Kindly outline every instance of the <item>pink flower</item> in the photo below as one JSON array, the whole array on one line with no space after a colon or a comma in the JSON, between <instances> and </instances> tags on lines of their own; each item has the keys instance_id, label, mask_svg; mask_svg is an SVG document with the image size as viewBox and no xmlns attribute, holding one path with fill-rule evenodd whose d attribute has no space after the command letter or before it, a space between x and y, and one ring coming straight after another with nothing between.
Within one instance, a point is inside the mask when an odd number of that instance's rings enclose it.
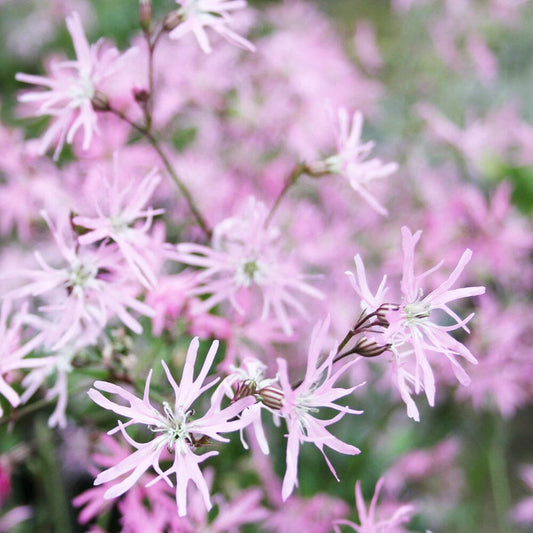
<instances>
[{"instance_id":1,"label":"pink flower","mask_svg":"<svg viewBox=\"0 0 533 533\"><path fill-rule=\"evenodd\" d=\"M98 380L88 394L93 401L102 407L130 419L124 424L118 421L118 426L109 433L121 432L126 441L137 449L134 453L98 475L95 481L95 485L117 481L105 492L105 498L112 498L120 496L132 487L151 465L158 475L154 482L162 478L172 487L170 476L174 474L176 481L176 500L180 517L187 515L187 486L191 480L201 493L205 505L208 511L211 507L208 487L198 464L219 453L213 450L198 456L195 451L201 447L205 438L227 443L227 440L219 434L238 430L249 423L245 417L235 419L245 408L254 402L253 398L244 398L223 409L213 400L210 407L202 417L193 419L193 411L190 407L196 399L215 384L217 379L204 383L217 351L219 341L214 341L206 356L199 374L195 380L193 376L199 345L198 338L194 338L189 347L180 383L176 383L166 364L162 361L167 378L175 393L174 407L164 401L162 413L150 404L149 390L152 371L148 374L143 399L138 398L120 386ZM154 435L153 439L144 443L138 443L129 436L126 430L132 423L146 426ZM160 465L161 455L167 449L174 454L172 465L164 471ZM128 406L110 400L98 391L114 394L130 405Z\"/></svg>"},{"instance_id":2,"label":"pink flower","mask_svg":"<svg viewBox=\"0 0 533 533\"><path fill-rule=\"evenodd\" d=\"M21 383L24 391L21 397L22 403L26 403L41 386L45 385L45 400L56 399L56 405L48 420L48 426L53 427L58 426L64 429L67 425L66 410L69 397L68 382L69 375L73 369L72 362L75 356L96 340L91 338L80 335L78 338L62 346L45 357L31 359L33 368L24 378ZM44 332L49 328L53 329L53 325L48 322L37 317L28 317L27 319ZM47 387L46 382L52 374L55 378L54 386Z\"/></svg>"},{"instance_id":3,"label":"pink flower","mask_svg":"<svg viewBox=\"0 0 533 533\"><path fill-rule=\"evenodd\" d=\"M170 31L169 36L172 39L179 39L187 33L192 32L196 38L202 50L206 53L211 53L211 47L205 29L209 27L227 40L236 45L253 52L255 48L252 43L242 37L226 26L232 22L230 12L245 8L246 4L246 0L175 0L181 7L177 10L176 15L180 21L178 25Z\"/></svg>"},{"instance_id":4,"label":"pink flower","mask_svg":"<svg viewBox=\"0 0 533 533\"><path fill-rule=\"evenodd\" d=\"M11 301L5 300L2 304L0 315L0 337L2 340L0 344L0 395L5 397L13 407L17 407L22 401L20 396L10 384L11 374L21 369L41 367L47 364L51 358L24 358L42 342L42 334L35 335L32 339L24 344L22 341L22 330L24 322L23 317L25 313L20 313L14 316L8 324L8 322L12 307ZM0 403L0 416L4 413Z\"/></svg>"},{"instance_id":5,"label":"pink flower","mask_svg":"<svg viewBox=\"0 0 533 533\"><path fill-rule=\"evenodd\" d=\"M129 294L131 290L122 275L120 261L115 249L108 246L101 246L96 250L79 246L72 238L67 242L62 233L53 224L47 215L43 213L66 265L58 268L50 267L39 253L35 251L35 257L41 269L25 269L12 273L11 277L27 278L28 282L8 293L6 298L41 297L48 298L48 305L40 309L48 312L52 319L52 324L47 324L43 330L45 347L58 350L76 338L77 342L82 338L87 340L86 344L90 344L102 331L109 319L116 315L123 324L140 335L142 327L127 309L128 307L145 316L153 316L153 310L145 304Z\"/></svg>"},{"instance_id":6,"label":"pink flower","mask_svg":"<svg viewBox=\"0 0 533 533\"><path fill-rule=\"evenodd\" d=\"M92 104L101 97L100 93L107 78L114 74L119 67L123 58L115 48L104 48L102 39L93 45L89 45L84 33L80 17L76 12L66 18L67 27L72 38L77 60L53 61L50 67L51 73L50 77L38 76L21 73L16 74L16 80L46 88L48 90L24 93L19 97L19 102L40 104L34 113L38 116L53 116L54 120L42 139L40 152L44 153L53 142L57 142L53 159L57 159L65 142L71 144L80 129L83 133L83 150L89 149L92 137L97 128L97 113Z\"/></svg>"},{"instance_id":7,"label":"pink flower","mask_svg":"<svg viewBox=\"0 0 533 533\"><path fill-rule=\"evenodd\" d=\"M375 158L366 160L374 146L373 140L362 144L361 139L363 120L363 115L358 111L354 113L351 127L347 110L341 107L338 111L337 154L329 157L324 161L328 172L342 175L348 179L351 187L362 196L365 201L379 213L386 215L387 211L370 193L366 187L368 183L374 180L386 177L397 171L398 167L397 163L389 163L385 164L379 159Z\"/></svg>"},{"instance_id":8,"label":"pink flower","mask_svg":"<svg viewBox=\"0 0 533 533\"><path fill-rule=\"evenodd\" d=\"M520 501L511 511L511 516L516 523L526 525L533 524L533 495L529 495ZM526 465L521 470L521 476L530 491L533 492L533 465Z\"/></svg>"},{"instance_id":9,"label":"pink flower","mask_svg":"<svg viewBox=\"0 0 533 533\"><path fill-rule=\"evenodd\" d=\"M122 531L129 533L154 533L167 530L174 531L171 526L175 526L176 518L176 509L172 489L165 484L161 484L149 489L144 486L155 480L155 475L144 473L140 479L143 483L132 487L118 503L118 507L121 514ZM83 507L78 516L79 524L85 524L95 517L100 516L112 507L114 503L104 498L106 488L101 486L88 489L74 498L72 503L77 507ZM100 437L99 448L102 449L93 455L93 461L99 469L111 467L128 457L131 453L131 447L120 444L108 435L104 434ZM90 474L97 475L97 468L90 468Z\"/></svg>"},{"instance_id":10,"label":"pink flower","mask_svg":"<svg viewBox=\"0 0 533 533\"><path fill-rule=\"evenodd\" d=\"M280 243L280 229L265 225L268 214L265 205L250 197L242 214L224 220L217 225L214 231L212 247L191 243L182 243L178 245L176 259L187 264L204 268L197 276L198 287L190 291L190 295L211 295L197 306L194 312L199 314L207 311L227 299L241 315L252 313L242 307L238 297L243 293L255 289L261 293L263 301L261 319L265 320L273 313L286 334L291 334L293 330L289 313L289 309L305 317L307 312L304 306L292 293L297 292L319 299L324 298L322 293L304 281L302 276L288 259Z\"/></svg>"},{"instance_id":11,"label":"pink flower","mask_svg":"<svg viewBox=\"0 0 533 533\"><path fill-rule=\"evenodd\" d=\"M470 380L466 373L457 361L455 356L461 356L471 363L477 364L477 360L467 348L448 333L461 328L468 332L466 325L473 317L473 313L462 319L449 307L449 303L462 298L484 294L485 287L468 287L456 289L451 289L473 255L470 249L465 250L453 272L442 284L425 296L420 282L440 267L441 263L421 274L414 276L414 255L415 247L421 235L421 230L413 234L405 225L402 229L404 259L401 286L403 302L387 333L398 363L398 368L402 371L402 347L407 343L413 348L406 353L409 358L413 352L415 359L414 375L406 374L413 383L415 393L419 393L423 387L430 405L434 406L435 387L433 374L427 358L427 352L441 353L447 358L456 377L462 384L467 385ZM429 320L435 311L443 311L453 322L450 326L444 326ZM413 418L417 419L417 413L412 411Z\"/></svg>"},{"instance_id":12,"label":"pink flower","mask_svg":"<svg viewBox=\"0 0 533 533\"><path fill-rule=\"evenodd\" d=\"M281 503L271 514L264 523L263 530L273 533L294 533L295 529L307 533L331 533L333 524L335 520L347 514L348 510L347 504L342 500L323 493L319 493L309 498L304 498L293 496L289 501Z\"/></svg>"},{"instance_id":13,"label":"pink flower","mask_svg":"<svg viewBox=\"0 0 533 533\"><path fill-rule=\"evenodd\" d=\"M340 528L336 525L344 525L349 526L358 533L401 533L407 530L402 527L403 524L409 522L414 511L413 505L403 505L397 508L390 518L383 519L379 519L377 515L377 501L384 482L384 478L380 478L377 482L375 492L368 509L366 507L364 499L362 495L360 481L357 481L355 488L355 496L359 519L359 524L346 520L336 520L335 532L340 533Z\"/></svg>"},{"instance_id":14,"label":"pink flower","mask_svg":"<svg viewBox=\"0 0 533 533\"><path fill-rule=\"evenodd\" d=\"M416 395L424 388L430 406L434 406L435 390L435 382L434 375L428 360L428 353L440 353L447 359L456 377L462 384L467 385L470 380L466 373L456 359L459 355L475 365L477 361L468 348L451 336L450 332L461 328L468 332L467 324L473 316L473 313L462 319L449 307L450 303L459 299L484 294L485 287L469 287L454 289L452 287L470 260L472 253L469 249L465 250L454 270L444 282L425 296L421 283L426 277L440 268L442 262L425 272L415 276L414 269L414 251L422 232L411 233L407 227L402 227L403 249L403 275L401 283L402 302L388 305L386 316L388 326L378 327L373 336L374 340L379 339L381 345L389 345L393 355L393 372L402 398L407 406L408 416L418 421L419 414L415 404L411 397L411 385ZM353 286L361 297L363 309L370 313L375 311L382 303L387 290L385 277L376 294L372 294L367 284L363 263L357 255L356 260L357 275L350 274ZM445 315L453 324L445 326L435 321L435 314Z\"/></svg>"},{"instance_id":15,"label":"pink flower","mask_svg":"<svg viewBox=\"0 0 533 533\"><path fill-rule=\"evenodd\" d=\"M288 432L287 436L286 469L282 487L282 497L285 501L291 494L297 482L298 457L300 445L305 442L311 442L321 451L333 475L338 479L336 472L324 452L324 445L340 453L352 455L360 453L359 449L343 442L330 433L326 428L341 419L346 414L360 414L361 412L333 403L338 399L354 391L359 385L348 388L334 388L335 384L342 375L357 359L352 359L333 373L334 350L319 364L319 358L329 326L329 318L321 322L317 323L312 332L308 354L306 375L303 380L294 388L290 384L286 359L278 358L279 380L284 396L280 414L286 421ZM331 419L319 419L313 415L322 407L338 410L338 414Z\"/></svg>"},{"instance_id":16,"label":"pink flower","mask_svg":"<svg viewBox=\"0 0 533 533\"><path fill-rule=\"evenodd\" d=\"M153 270L150 250L153 246L148 234L151 227L154 216L163 213L162 209L145 208L160 180L160 176L156 168L148 173L140 183L130 179L128 186L124 187L120 186L117 175L117 157L115 153L114 162L114 178L112 183L104 182L103 185L107 190L108 207L106 215L97 204L98 217L78 216L73 218L74 224L91 230L78 238L80 244L85 245L92 244L105 239L110 239L114 241L134 274L143 285L148 288L153 288L157 282L157 277ZM134 224L140 219L144 219L144 223L139 226Z\"/></svg>"}]
</instances>

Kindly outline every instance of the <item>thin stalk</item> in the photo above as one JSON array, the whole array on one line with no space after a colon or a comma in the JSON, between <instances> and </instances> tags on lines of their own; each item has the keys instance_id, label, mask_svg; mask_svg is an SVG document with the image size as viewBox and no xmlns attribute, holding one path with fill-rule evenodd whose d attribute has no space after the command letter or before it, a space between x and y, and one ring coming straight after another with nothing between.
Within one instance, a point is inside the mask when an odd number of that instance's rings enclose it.
<instances>
[{"instance_id":1,"label":"thin stalk","mask_svg":"<svg viewBox=\"0 0 533 533\"><path fill-rule=\"evenodd\" d=\"M168 173L182 194L189 208L196 220L198 224L209 239L212 237L212 231L199 210L188 188L175 171L166 155L160 146L156 138L144 127L136 123L130 119L121 111L112 107L108 107L107 111L113 113L122 120L126 122L143 136L151 144L163 163Z\"/></svg>"},{"instance_id":2,"label":"thin stalk","mask_svg":"<svg viewBox=\"0 0 533 533\"><path fill-rule=\"evenodd\" d=\"M151 133L153 111L154 91L154 52L157 44L163 32L163 28L159 27L152 36L149 32L143 32L148 46L148 99L145 108L143 108L145 115L145 128L148 133Z\"/></svg>"},{"instance_id":3,"label":"thin stalk","mask_svg":"<svg viewBox=\"0 0 533 533\"><path fill-rule=\"evenodd\" d=\"M306 163L298 163L293 169L287 178L283 187L275 201L265 221L264 227L267 227L271 221L272 218L289 189L294 185L301 176L308 173L308 167Z\"/></svg>"},{"instance_id":4,"label":"thin stalk","mask_svg":"<svg viewBox=\"0 0 533 533\"><path fill-rule=\"evenodd\" d=\"M51 429L46 426L41 420L37 420L35 430L37 445L37 449L39 454L44 482L42 489L48 503L47 510L47 517L49 521L49 525L53 527L53 531L60 533L71 533L71 527L69 511L70 507L61 473L62 470L56 452L56 448L54 442L54 435Z\"/></svg>"},{"instance_id":5,"label":"thin stalk","mask_svg":"<svg viewBox=\"0 0 533 533\"><path fill-rule=\"evenodd\" d=\"M489 464L490 478L494 503L494 507L498 524L498 528L501 533L512 533L509 522L507 518L511 501L508 477L504 453L504 422L500 419L498 419L493 429L492 440L489 452Z\"/></svg>"}]
</instances>

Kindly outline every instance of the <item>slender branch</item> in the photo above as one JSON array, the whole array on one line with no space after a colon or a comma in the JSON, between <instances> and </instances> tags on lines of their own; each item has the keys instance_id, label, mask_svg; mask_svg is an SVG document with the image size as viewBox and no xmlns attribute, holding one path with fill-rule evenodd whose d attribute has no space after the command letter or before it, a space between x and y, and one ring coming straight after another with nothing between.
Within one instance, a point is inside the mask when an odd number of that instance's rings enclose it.
<instances>
[{"instance_id":1,"label":"slender branch","mask_svg":"<svg viewBox=\"0 0 533 533\"><path fill-rule=\"evenodd\" d=\"M267 227L271 221L281 202L290 188L294 185L301 176L308 173L308 167L306 163L298 163L293 169L287 178L285 182L284 186L278 195L265 221L265 227Z\"/></svg>"},{"instance_id":2,"label":"slender branch","mask_svg":"<svg viewBox=\"0 0 533 533\"><path fill-rule=\"evenodd\" d=\"M143 109L145 116L146 125L145 127L147 132L151 132L153 112L154 90L154 52L157 44L163 32L163 28L159 27L152 36L149 32L142 32L146 40L148 48L148 99Z\"/></svg>"},{"instance_id":3,"label":"slender branch","mask_svg":"<svg viewBox=\"0 0 533 533\"><path fill-rule=\"evenodd\" d=\"M144 127L133 121L121 111L109 106L106 110L114 114L122 120L126 122L146 139L147 139L159 156L165 167L168 173L180 191L199 225L209 239L212 235L212 231L196 205L194 200L186 185L178 175L172 166L168 158L160 146L156 138Z\"/></svg>"},{"instance_id":4,"label":"slender branch","mask_svg":"<svg viewBox=\"0 0 533 533\"><path fill-rule=\"evenodd\" d=\"M52 404L58 400L55 397L50 399L42 399L34 402L12 411L12 412L3 416L0 420L0 426L9 423L13 423L25 416L41 409L42 408Z\"/></svg>"}]
</instances>

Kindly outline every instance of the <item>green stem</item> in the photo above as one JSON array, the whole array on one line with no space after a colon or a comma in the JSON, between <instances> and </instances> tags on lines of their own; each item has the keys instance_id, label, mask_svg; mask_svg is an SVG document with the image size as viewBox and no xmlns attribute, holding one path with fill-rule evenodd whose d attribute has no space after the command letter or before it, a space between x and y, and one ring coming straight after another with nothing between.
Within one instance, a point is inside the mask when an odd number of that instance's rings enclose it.
<instances>
[{"instance_id":1,"label":"green stem","mask_svg":"<svg viewBox=\"0 0 533 533\"><path fill-rule=\"evenodd\" d=\"M145 130L150 133L152 125L154 90L154 52L157 44L163 32L162 26L154 33L153 37L150 33L144 32L144 34L148 48L148 99L146 107L144 108L146 125Z\"/></svg>"},{"instance_id":2,"label":"green stem","mask_svg":"<svg viewBox=\"0 0 533 533\"><path fill-rule=\"evenodd\" d=\"M306 163L298 163L293 169L287 178L285 182L284 186L278 195L265 221L264 227L267 227L271 221L274 214L277 210L281 202L290 188L295 184L300 177L308 172L308 167Z\"/></svg>"},{"instance_id":3,"label":"green stem","mask_svg":"<svg viewBox=\"0 0 533 533\"><path fill-rule=\"evenodd\" d=\"M178 175L172 166L168 158L160 146L156 138L144 127L136 123L130 119L120 110L109 107L107 110L126 122L143 136L151 144L163 163L168 173L180 191L198 224L209 239L212 237L212 231L199 210L190 192L185 184Z\"/></svg>"},{"instance_id":4,"label":"green stem","mask_svg":"<svg viewBox=\"0 0 533 533\"><path fill-rule=\"evenodd\" d=\"M507 517L509 512L511 499L510 494L509 482L504 451L505 449L505 422L501 419L497 419L493 431L491 446L489 452L489 464L490 478L495 510L498 526L500 533L512 533L511 526Z\"/></svg>"},{"instance_id":5,"label":"green stem","mask_svg":"<svg viewBox=\"0 0 533 533\"><path fill-rule=\"evenodd\" d=\"M48 502L47 509L47 516L51 521L50 525L55 532L60 533L69 533L71 530L71 523L69 513L70 505L66 496L64 484L61 475L61 470L56 452L53 433L42 420L38 420L35 429L38 451L41 461L43 478L45 484L42 488L45 497Z\"/></svg>"}]
</instances>

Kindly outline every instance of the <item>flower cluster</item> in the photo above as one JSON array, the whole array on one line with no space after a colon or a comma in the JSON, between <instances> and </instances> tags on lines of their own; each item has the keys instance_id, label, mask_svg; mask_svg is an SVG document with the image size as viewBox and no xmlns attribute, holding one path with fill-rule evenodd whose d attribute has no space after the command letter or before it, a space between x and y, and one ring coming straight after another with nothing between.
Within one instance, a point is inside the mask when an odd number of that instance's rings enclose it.
<instances>
[{"instance_id":1,"label":"flower cluster","mask_svg":"<svg viewBox=\"0 0 533 533\"><path fill-rule=\"evenodd\" d=\"M384 47L381 28L358 15L352 42L312 2L300 0L248 8L245 0L179 0L166 7L139 0L139 29L134 33L118 1L106 6L121 49L102 38L91 42L103 14L88 0L61 0L42 5L28 0L27 43L6 31L6 50L27 61L40 43L56 43L64 21L76 55L70 59L58 54L45 57L43 73L16 73L20 94L6 94L0 127L0 427L0 532L28 519L31 529L64 529L74 512L37 500L31 510L18 500L26 481L40 494L67 494L63 483L78 489L72 502L86 531L235 533L245 528L252 531L328 533L349 529L362 533L467 529L462 514L453 510L472 489L460 465L472 463L473 433L478 457L490 457L490 466L474 461L489 482L506 475L501 436L517 412L530 403L533 378L528 362L533 328L527 319L533 278L529 183L533 129L520 115L530 105L523 97L498 108L491 104L515 87L499 73L520 71L504 57L506 49L523 49L531 36L521 27L519 13L533 14L522 2L423 2L396 0L386 22L404 29ZM529 499L513 509L495 486L497 523L529 521ZM475 495L470 518L488 508L486 495ZM0 27L18 11L0 2ZM27 120L28 128L10 125L11 116ZM406 51L404 40L418 45Z\"/></svg>"}]
</instances>

